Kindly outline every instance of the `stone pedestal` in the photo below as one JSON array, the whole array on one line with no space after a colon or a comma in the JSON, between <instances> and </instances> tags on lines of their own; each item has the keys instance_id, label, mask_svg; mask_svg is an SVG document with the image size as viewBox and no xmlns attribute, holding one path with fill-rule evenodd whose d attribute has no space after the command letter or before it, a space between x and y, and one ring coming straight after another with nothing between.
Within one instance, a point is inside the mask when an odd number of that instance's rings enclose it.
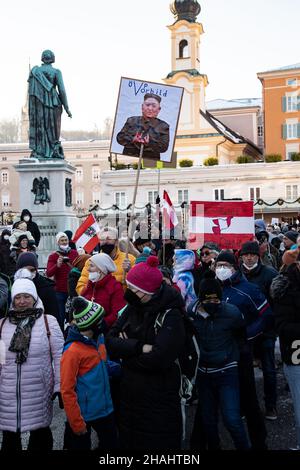
<instances>
[{"instance_id":1,"label":"stone pedestal","mask_svg":"<svg viewBox=\"0 0 300 470\"><path fill-rule=\"evenodd\" d=\"M48 255L57 248L55 236L57 232L61 231L70 230L74 233L79 225L79 220L71 207L66 207L66 195L65 187L67 178L71 179L76 169L66 161L54 159L41 161L36 159L31 158L22 160L14 167L19 174L20 188L20 209L27 209L32 213L33 221L37 223L41 232L41 240L37 251L39 258L39 267L46 267ZM33 182L35 178L39 179L40 177L48 179L49 183L50 202L46 202L43 204L35 205L35 194L31 191L33 187Z\"/></svg>"}]
</instances>

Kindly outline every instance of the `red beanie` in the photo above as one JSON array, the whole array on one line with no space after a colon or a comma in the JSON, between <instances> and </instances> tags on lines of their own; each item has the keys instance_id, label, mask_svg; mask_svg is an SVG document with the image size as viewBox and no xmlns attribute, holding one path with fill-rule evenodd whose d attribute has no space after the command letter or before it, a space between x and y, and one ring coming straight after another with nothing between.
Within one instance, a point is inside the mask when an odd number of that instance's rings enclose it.
<instances>
[{"instance_id":1,"label":"red beanie","mask_svg":"<svg viewBox=\"0 0 300 470\"><path fill-rule=\"evenodd\" d=\"M132 287L137 289L147 294L154 294L160 287L163 280L163 276L161 272L158 268L159 262L157 256L150 256L146 262L141 262L131 268L127 275L126 282L129 288Z\"/></svg>"}]
</instances>

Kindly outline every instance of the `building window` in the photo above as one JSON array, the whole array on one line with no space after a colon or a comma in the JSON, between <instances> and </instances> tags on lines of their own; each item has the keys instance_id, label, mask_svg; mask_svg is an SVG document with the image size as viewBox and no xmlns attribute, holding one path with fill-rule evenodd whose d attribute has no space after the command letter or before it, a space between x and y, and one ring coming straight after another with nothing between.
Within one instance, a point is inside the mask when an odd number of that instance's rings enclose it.
<instances>
[{"instance_id":1,"label":"building window","mask_svg":"<svg viewBox=\"0 0 300 470\"><path fill-rule=\"evenodd\" d=\"M100 177L101 171L99 167L93 167L92 170L92 178L93 182L98 182L100 181Z\"/></svg>"},{"instance_id":2,"label":"building window","mask_svg":"<svg viewBox=\"0 0 300 470\"><path fill-rule=\"evenodd\" d=\"M79 205L83 205L84 201L84 196L83 192L76 192L76 204Z\"/></svg>"},{"instance_id":3,"label":"building window","mask_svg":"<svg viewBox=\"0 0 300 470\"><path fill-rule=\"evenodd\" d=\"M186 189L182 190L178 190L178 203L181 204L184 202L188 203L189 201L189 191Z\"/></svg>"},{"instance_id":4,"label":"building window","mask_svg":"<svg viewBox=\"0 0 300 470\"><path fill-rule=\"evenodd\" d=\"M258 137L263 137L263 126L261 125L259 126L258 127Z\"/></svg>"},{"instance_id":5,"label":"building window","mask_svg":"<svg viewBox=\"0 0 300 470\"><path fill-rule=\"evenodd\" d=\"M188 56L188 44L187 40L183 39L185 40L181 40L179 44L179 58L187 58Z\"/></svg>"},{"instance_id":6,"label":"building window","mask_svg":"<svg viewBox=\"0 0 300 470\"><path fill-rule=\"evenodd\" d=\"M115 203L117 207L121 208L125 208L126 206L126 193L124 192L116 192L115 195Z\"/></svg>"},{"instance_id":7,"label":"building window","mask_svg":"<svg viewBox=\"0 0 300 470\"><path fill-rule=\"evenodd\" d=\"M292 124L287 124L287 138L290 139L297 139L298 137L298 123L290 123Z\"/></svg>"},{"instance_id":8,"label":"building window","mask_svg":"<svg viewBox=\"0 0 300 470\"><path fill-rule=\"evenodd\" d=\"M215 189L214 192L214 199L215 201L224 200L225 198L224 193L224 189Z\"/></svg>"},{"instance_id":9,"label":"building window","mask_svg":"<svg viewBox=\"0 0 300 470\"><path fill-rule=\"evenodd\" d=\"M297 86L297 79L295 78L291 79L288 79L287 81L287 85L290 86Z\"/></svg>"},{"instance_id":10,"label":"building window","mask_svg":"<svg viewBox=\"0 0 300 470\"><path fill-rule=\"evenodd\" d=\"M77 167L76 169L75 178L76 182L82 182L83 178L83 169L81 167Z\"/></svg>"},{"instance_id":11,"label":"building window","mask_svg":"<svg viewBox=\"0 0 300 470\"><path fill-rule=\"evenodd\" d=\"M94 154L93 157L95 159L99 158L98 157L98 154Z\"/></svg>"},{"instance_id":12,"label":"building window","mask_svg":"<svg viewBox=\"0 0 300 470\"><path fill-rule=\"evenodd\" d=\"M9 194L5 193L7 194L2 194L2 207L4 208L9 207L10 203L10 199Z\"/></svg>"},{"instance_id":13,"label":"building window","mask_svg":"<svg viewBox=\"0 0 300 470\"><path fill-rule=\"evenodd\" d=\"M250 200L252 201L260 199L261 195L260 194L260 188L258 187L251 187L250 190Z\"/></svg>"},{"instance_id":14,"label":"building window","mask_svg":"<svg viewBox=\"0 0 300 470\"><path fill-rule=\"evenodd\" d=\"M156 200L158 195L158 191L148 191L148 203L152 204L153 206L156 202Z\"/></svg>"},{"instance_id":15,"label":"building window","mask_svg":"<svg viewBox=\"0 0 300 470\"><path fill-rule=\"evenodd\" d=\"M2 161L7 161L7 157L2 157Z\"/></svg>"},{"instance_id":16,"label":"building window","mask_svg":"<svg viewBox=\"0 0 300 470\"><path fill-rule=\"evenodd\" d=\"M287 96L287 111L289 112L293 112L298 110L298 96L294 95L289 95L291 96Z\"/></svg>"},{"instance_id":17,"label":"building window","mask_svg":"<svg viewBox=\"0 0 300 470\"><path fill-rule=\"evenodd\" d=\"M7 185L9 182L9 175L8 171L2 171L1 174L1 182L3 185Z\"/></svg>"},{"instance_id":18,"label":"building window","mask_svg":"<svg viewBox=\"0 0 300 470\"><path fill-rule=\"evenodd\" d=\"M298 185L287 185L286 188L286 199L289 200L296 200L298 197Z\"/></svg>"},{"instance_id":19,"label":"building window","mask_svg":"<svg viewBox=\"0 0 300 470\"><path fill-rule=\"evenodd\" d=\"M95 204L99 204L100 202L100 192L93 192L93 203Z\"/></svg>"}]
</instances>

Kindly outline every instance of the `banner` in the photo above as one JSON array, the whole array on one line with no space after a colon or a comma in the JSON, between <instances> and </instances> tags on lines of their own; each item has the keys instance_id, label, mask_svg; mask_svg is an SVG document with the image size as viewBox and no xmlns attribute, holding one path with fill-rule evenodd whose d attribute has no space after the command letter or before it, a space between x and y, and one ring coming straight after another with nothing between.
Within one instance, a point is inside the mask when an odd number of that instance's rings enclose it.
<instances>
[{"instance_id":1,"label":"banner","mask_svg":"<svg viewBox=\"0 0 300 470\"><path fill-rule=\"evenodd\" d=\"M97 245L99 241L97 234L100 230L99 226L93 214L90 214L84 222L80 226L77 230L74 236L72 241L76 244L76 248L83 248L87 253L91 253Z\"/></svg>"},{"instance_id":2,"label":"banner","mask_svg":"<svg viewBox=\"0 0 300 470\"><path fill-rule=\"evenodd\" d=\"M191 201L190 206L189 231L189 247L192 249L198 249L206 242L212 242L218 245L222 249L240 249L242 244L254 238L254 203L251 201L247 202L235 201L228 202L224 201L208 202L210 201Z\"/></svg>"},{"instance_id":3,"label":"banner","mask_svg":"<svg viewBox=\"0 0 300 470\"><path fill-rule=\"evenodd\" d=\"M156 161L171 162L173 154L178 123L182 99L184 89L180 87L122 77L120 85L118 100L110 149L110 153L120 154L132 157L139 157L142 143L144 145L143 152L143 158Z\"/></svg>"}]
</instances>

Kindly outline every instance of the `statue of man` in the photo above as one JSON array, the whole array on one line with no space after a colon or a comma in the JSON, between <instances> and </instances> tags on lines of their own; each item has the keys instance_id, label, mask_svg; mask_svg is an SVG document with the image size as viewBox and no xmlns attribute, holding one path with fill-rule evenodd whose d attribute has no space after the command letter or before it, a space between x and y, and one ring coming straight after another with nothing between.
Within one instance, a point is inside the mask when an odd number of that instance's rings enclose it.
<instances>
[{"instance_id":1,"label":"statue of man","mask_svg":"<svg viewBox=\"0 0 300 470\"><path fill-rule=\"evenodd\" d=\"M61 116L63 106L70 119L72 116L68 104L61 71L51 66L55 61L55 57L53 52L49 50L45 50L42 54L42 65L33 67L29 76L29 119L30 123L29 140L29 146L32 151L31 157L40 159L51 158L64 158L63 150L60 142Z\"/></svg>"}]
</instances>

